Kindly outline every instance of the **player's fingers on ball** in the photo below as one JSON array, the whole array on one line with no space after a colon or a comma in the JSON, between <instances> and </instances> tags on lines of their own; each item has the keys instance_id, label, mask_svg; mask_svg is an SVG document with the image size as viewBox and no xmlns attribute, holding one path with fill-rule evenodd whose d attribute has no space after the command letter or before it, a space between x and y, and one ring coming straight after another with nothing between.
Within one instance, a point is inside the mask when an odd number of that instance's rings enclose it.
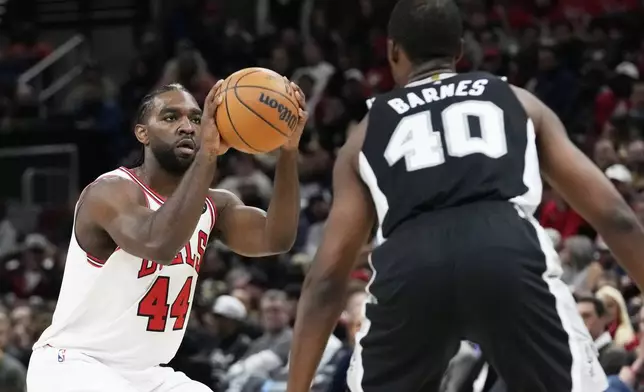
<instances>
[{"instance_id":1,"label":"player's fingers on ball","mask_svg":"<svg viewBox=\"0 0 644 392\"><path fill-rule=\"evenodd\" d=\"M217 94L218 90L218 86L221 85L222 80L220 80L211 88L204 102L204 106L207 107L213 102Z\"/></svg>"},{"instance_id":2,"label":"player's fingers on ball","mask_svg":"<svg viewBox=\"0 0 644 392\"><path fill-rule=\"evenodd\" d=\"M308 112L300 108L298 111L298 114L300 121L304 121L308 120Z\"/></svg>"},{"instance_id":3,"label":"player's fingers on ball","mask_svg":"<svg viewBox=\"0 0 644 392\"><path fill-rule=\"evenodd\" d=\"M292 92L291 85L290 87L290 82L287 77L283 76L281 77L283 78L285 85L285 87L287 94L291 94Z\"/></svg>"},{"instance_id":4,"label":"player's fingers on ball","mask_svg":"<svg viewBox=\"0 0 644 392\"><path fill-rule=\"evenodd\" d=\"M296 92L299 92L300 96L301 94L302 99L304 99L306 98L304 93L300 86L293 82L291 82L291 85Z\"/></svg>"},{"instance_id":5,"label":"player's fingers on ball","mask_svg":"<svg viewBox=\"0 0 644 392\"><path fill-rule=\"evenodd\" d=\"M304 98L301 92L297 91L296 91L295 95L299 105L302 109L306 108L306 103Z\"/></svg>"},{"instance_id":6,"label":"player's fingers on ball","mask_svg":"<svg viewBox=\"0 0 644 392\"><path fill-rule=\"evenodd\" d=\"M208 93L204 101L204 107L205 109L209 107L210 104L213 100L216 94L216 89L215 91L214 86Z\"/></svg>"}]
</instances>

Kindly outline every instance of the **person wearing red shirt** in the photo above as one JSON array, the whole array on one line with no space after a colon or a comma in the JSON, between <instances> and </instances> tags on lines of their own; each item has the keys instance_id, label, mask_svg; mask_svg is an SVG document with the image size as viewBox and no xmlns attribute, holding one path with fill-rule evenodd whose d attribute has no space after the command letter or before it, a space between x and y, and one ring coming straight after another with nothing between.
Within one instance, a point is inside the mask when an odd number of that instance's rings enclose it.
<instances>
[{"instance_id":1,"label":"person wearing red shirt","mask_svg":"<svg viewBox=\"0 0 644 392\"><path fill-rule=\"evenodd\" d=\"M570 236L577 234L580 228L584 223L583 218L577 213L558 196L554 195L552 199L544 202L539 218L540 224L545 228L552 228L557 230L561 235L562 240L563 240Z\"/></svg>"}]
</instances>

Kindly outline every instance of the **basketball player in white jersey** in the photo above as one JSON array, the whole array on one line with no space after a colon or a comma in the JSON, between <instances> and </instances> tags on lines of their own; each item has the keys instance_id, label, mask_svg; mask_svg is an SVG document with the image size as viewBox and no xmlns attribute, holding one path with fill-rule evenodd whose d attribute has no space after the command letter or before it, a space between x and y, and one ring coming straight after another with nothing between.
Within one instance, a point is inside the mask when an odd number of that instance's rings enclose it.
<instances>
[{"instance_id":1,"label":"basketball player in white jersey","mask_svg":"<svg viewBox=\"0 0 644 392\"><path fill-rule=\"evenodd\" d=\"M213 115L222 98L216 95L220 81L209 93L202 112L194 98L182 86L175 84L163 87L143 99L134 131L137 138L144 146L144 159L142 165L133 169L120 168L101 176L83 191L77 204L62 286L52 324L35 344L28 371L27 383L29 392L206 392L210 388L166 367L158 367L172 359L181 343L189 317L198 275L208 241L216 236L234 251L245 256L265 256L288 251L295 240L299 211L299 191L297 167L299 139L308 114L300 109L298 129L283 147L276 167L274 195L268 213L245 205L232 193L208 188L215 174L217 157L228 149L219 136ZM296 92L301 109L305 107L304 96L297 86L290 84Z\"/></svg>"}]
</instances>

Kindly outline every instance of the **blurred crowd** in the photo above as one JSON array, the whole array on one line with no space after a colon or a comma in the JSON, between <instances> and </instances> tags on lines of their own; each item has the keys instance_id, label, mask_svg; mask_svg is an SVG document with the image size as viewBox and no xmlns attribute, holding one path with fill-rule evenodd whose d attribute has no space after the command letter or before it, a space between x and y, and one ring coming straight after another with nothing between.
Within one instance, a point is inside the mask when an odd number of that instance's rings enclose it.
<instances>
[{"instance_id":1,"label":"blurred crowd","mask_svg":"<svg viewBox=\"0 0 644 392\"><path fill-rule=\"evenodd\" d=\"M87 62L82 75L48 113L70 122L75 128L109 133L115 162L128 165L139 152L129 125L141 98L154 87L179 81L201 101L214 81L247 66L263 66L287 75L306 92L311 118L301 144L301 216L296 245L288 255L263 259L240 258L218 243L208 247L184 343L171 366L212 387L214 391L284 391L294 315L304 276L316 250L332 200L331 171L335 154L352 128L366 113L365 99L394 87L386 62L386 23L393 1L357 0L184 0L141 30L135 52L127 79L118 81L96 61ZM590 156L644 220L644 77L644 15L641 1L596 0L460 0L466 26L463 58L457 63L458 71L481 70L508 77L509 82L531 90L560 116L575 143ZM641 295L591 227L553 191L547 188L537 215L560 254L566 282L578 298L578 308L596 344L602 365L611 377L611 391L644 391L644 313ZM34 341L49 324L61 282L72 221L70 205L41 212L34 232L21 232L0 201L0 392L24 391L24 374ZM16 87L15 77L52 51L31 24L16 25L0 50L0 131L16 132L35 123L39 112L34 92ZM362 316L361 307L370 271L365 260L371 248L367 243L357 263L344 312L327 347L313 391L346 391L344 377ZM275 154L249 156L230 151L223 159L213 185L234 192L248 205L266 208L271 196ZM474 343L464 342L445 375L443 392L505 391L501 380L497 379Z\"/></svg>"}]
</instances>

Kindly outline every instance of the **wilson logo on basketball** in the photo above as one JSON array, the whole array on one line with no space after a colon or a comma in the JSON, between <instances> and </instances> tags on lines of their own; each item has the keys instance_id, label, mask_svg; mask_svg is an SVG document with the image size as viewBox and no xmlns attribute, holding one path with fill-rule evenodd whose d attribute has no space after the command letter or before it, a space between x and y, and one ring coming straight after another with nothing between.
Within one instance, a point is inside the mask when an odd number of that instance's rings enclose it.
<instances>
[{"instance_id":1,"label":"wilson logo on basketball","mask_svg":"<svg viewBox=\"0 0 644 392\"><path fill-rule=\"evenodd\" d=\"M293 113L293 112L275 99L261 92L259 99L260 102L278 111L280 115L279 116L279 120L285 122L290 130L294 130L296 125L297 125L298 119L297 115Z\"/></svg>"}]
</instances>

